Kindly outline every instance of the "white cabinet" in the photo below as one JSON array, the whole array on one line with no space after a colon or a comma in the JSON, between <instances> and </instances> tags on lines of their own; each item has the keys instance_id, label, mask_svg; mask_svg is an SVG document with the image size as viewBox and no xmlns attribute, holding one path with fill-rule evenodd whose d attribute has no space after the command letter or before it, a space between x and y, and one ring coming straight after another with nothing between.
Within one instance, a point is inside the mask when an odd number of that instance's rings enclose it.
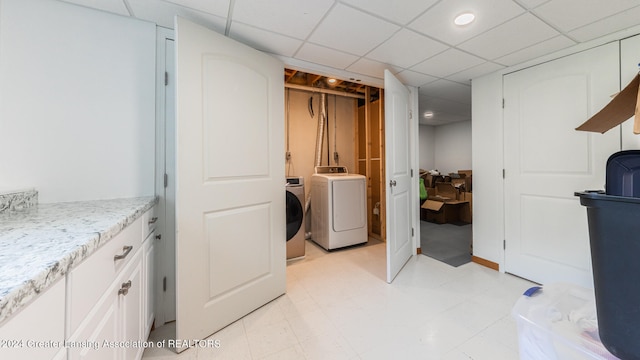
<instances>
[{"instance_id":1,"label":"white cabinet","mask_svg":"<svg viewBox=\"0 0 640 360\"><path fill-rule=\"evenodd\" d=\"M154 238L154 224L149 225L153 209L124 230L108 243L71 272L68 276L69 285L67 304L67 317L71 335L68 340L69 344L78 346L68 348L68 360L87 359L141 359L144 350L143 343L147 338L153 319L153 294L152 290Z\"/></svg>"},{"instance_id":2,"label":"white cabinet","mask_svg":"<svg viewBox=\"0 0 640 360\"><path fill-rule=\"evenodd\" d=\"M27 359L66 359L66 353L63 345L64 339L65 279L62 279L37 297L33 302L0 325L0 359L12 359L16 360Z\"/></svg>"}]
</instances>

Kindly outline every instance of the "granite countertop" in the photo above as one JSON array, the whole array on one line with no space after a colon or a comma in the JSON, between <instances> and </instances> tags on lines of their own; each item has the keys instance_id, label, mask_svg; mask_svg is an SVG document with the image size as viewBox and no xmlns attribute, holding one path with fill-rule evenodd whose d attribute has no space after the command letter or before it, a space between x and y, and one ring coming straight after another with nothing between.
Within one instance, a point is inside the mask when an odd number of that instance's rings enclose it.
<instances>
[{"instance_id":1,"label":"granite countertop","mask_svg":"<svg viewBox=\"0 0 640 360\"><path fill-rule=\"evenodd\" d=\"M156 197L141 197L137 198L44 204L40 204L24 209L5 211L0 214L0 322L14 313L62 277L76 265L138 218L156 203Z\"/></svg>"}]
</instances>

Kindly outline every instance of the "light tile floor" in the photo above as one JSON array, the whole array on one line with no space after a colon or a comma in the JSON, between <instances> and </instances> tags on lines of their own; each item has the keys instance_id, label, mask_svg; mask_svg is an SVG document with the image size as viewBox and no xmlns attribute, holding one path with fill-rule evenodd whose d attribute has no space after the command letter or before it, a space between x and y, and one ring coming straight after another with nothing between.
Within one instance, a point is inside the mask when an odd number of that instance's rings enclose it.
<instances>
[{"instance_id":1,"label":"light tile floor","mask_svg":"<svg viewBox=\"0 0 640 360\"><path fill-rule=\"evenodd\" d=\"M147 349L143 358L148 360L181 359L232 359L236 360L305 359L395 359L494 360L518 358L517 328L510 312L514 304L524 291L535 284L525 280L471 263L455 268L423 255L412 257L391 285L385 282L385 244L372 239L368 245L328 253L311 242L306 243L307 253L305 259L289 261L287 268L287 293L209 337L219 341L220 347L193 347L178 355L166 348ZM170 324L157 328L151 335L150 340L170 339L174 337L174 325Z\"/></svg>"}]
</instances>

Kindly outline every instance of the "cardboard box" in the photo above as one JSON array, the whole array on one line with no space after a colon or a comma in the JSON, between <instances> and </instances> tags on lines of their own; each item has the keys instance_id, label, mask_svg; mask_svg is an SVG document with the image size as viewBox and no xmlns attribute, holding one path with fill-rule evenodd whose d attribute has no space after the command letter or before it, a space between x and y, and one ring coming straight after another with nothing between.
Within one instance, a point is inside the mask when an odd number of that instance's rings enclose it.
<instances>
[{"instance_id":1,"label":"cardboard box","mask_svg":"<svg viewBox=\"0 0 640 360\"><path fill-rule=\"evenodd\" d=\"M459 192L454 185L450 182L437 182L436 185L436 196L446 199L453 200L459 200Z\"/></svg>"},{"instance_id":2,"label":"cardboard box","mask_svg":"<svg viewBox=\"0 0 640 360\"><path fill-rule=\"evenodd\" d=\"M601 110L577 128L575 130L584 131L597 132L604 133L614 127L635 116L633 130L634 134L640 134L640 117L639 98L640 74L639 74Z\"/></svg>"},{"instance_id":3,"label":"cardboard box","mask_svg":"<svg viewBox=\"0 0 640 360\"><path fill-rule=\"evenodd\" d=\"M421 216L421 221L424 217L424 220L439 223L439 224L461 222L470 222L470 205L468 201L453 200L451 201L445 202L434 200L428 200L422 205Z\"/></svg>"}]
</instances>

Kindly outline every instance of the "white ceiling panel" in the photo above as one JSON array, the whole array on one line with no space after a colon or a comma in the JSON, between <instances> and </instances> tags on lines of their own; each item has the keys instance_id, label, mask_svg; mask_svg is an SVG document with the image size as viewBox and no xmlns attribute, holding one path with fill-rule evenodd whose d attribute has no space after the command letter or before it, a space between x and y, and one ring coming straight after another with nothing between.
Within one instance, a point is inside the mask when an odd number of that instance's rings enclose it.
<instances>
[{"instance_id":1,"label":"white ceiling panel","mask_svg":"<svg viewBox=\"0 0 640 360\"><path fill-rule=\"evenodd\" d=\"M528 9L532 9L545 3L552 1L553 0L515 0L515 1Z\"/></svg>"},{"instance_id":2,"label":"white ceiling panel","mask_svg":"<svg viewBox=\"0 0 640 360\"><path fill-rule=\"evenodd\" d=\"M351 72L362 74L377 78L383 80L384 78L384 70L389 69L393 74L403 69L387 64L364 58L360 58L360 59L346 69Z\"/></svg>"},{"instance_id":3,"label":"white ceiling panel","mask_svg":"<svg viewBox=\"0 0 640 360\"><path fill-rule=\"evenodd\" d=\"M575 44L576 43L564 36L560 35L540 43L533 45L500 58L494 60L496 62L504 65L511 66L560 50Z\"/></svg>"},{"instance_id":4,"label":"white ceiling panel","mask_svg":"<svg viewBox=\"0 0 640 360\"><path fill-rule=\"evenodd\" d=\"M289 0L272 0L266 1L244 0L235 0L233 12L233 20L238 21L264 29L269 30L292 37L300 39L306 39L322 18L332 6L334 2L333 0L315 0L311 1Z\"/></svg>"},{"instance_id":5,"label":"white ceiling panel","mask_svg":"<svg viewBox=\"0 0 640 360\"><path fill-rule=\"evenodd\" d=\"M441 79L434 82L432 82L420 87L419 92L420 96L425 96L434 98L454 100L466 104L471 104L471 86L458 83L442 79Z\"/></svg>"},{"instance_id":6,"label":"white ceiling panel","mask_svg":"<svg viewBox=\"0 0 640 360\"><path fill-rule=\"evenodd\" d=\"M424 111L421 106L421 115L426 111L432 111L435 113L443 113L455 115L459 116L462 118L469 118L471 115L471 108L466 104L446 99L441 99L429 96L420 95L420 104L424 106Z\"/></svg>"},{"instance_id":7,"label":"white ceiling panel","mask_svg":"<svg viewBox=\"0 0 640 360\"><path fill-rule=\"evenodd\" d=\"M339 69L344 69L358 60L358 57L353 55L341 52L336 50L313 44L305 43L296 54L295 58L322 65L333 67Z\"/></svg>"},{"instance_id":8,"label":"white ceiling panel","mask_svg":"<svg viewBox=\"0 0 640 360\"><path fill-rule=\"evenodd\" d=\"M229 10L230 0L217 0L213 1L191 0L160 0L184 7L189 8L210 14L225 18L228 16Z\"/></svg>"},{"instance_id":9,"label":"white ceiling panel","mask_svg":"<svg viewBox=\"0 0 640 360\"><path fill-rule=\"evenodd\" d=\"M527 13L505 23L457 46L460 48L489 60L493 60L535 44L542 42L558 35L558 32L531 14Z\"/></svg>"},{"instance_id":10,"label":"white ceiling panel","mask_svg":"<svg viewBox=\"0 0 640 360\"><path fill-rule=\"evenodd\" d=\"M447 49L448 46L410 30L402 29L381 45L366 55L365 57L378 61L397 65L404 68L408 68L422 61L423 59L431 57Z\"/></svg>"},{"instance_id":11,"label":"white ceiling panel","mask_svg":"<svg viewBox=\"0 0 640 360\"><path fill-rule=\"evenodd\" d=\"M640 25L640 6L633 8L582 27L569 32L570 36L578 41L583 42L598 38L603 35L612 33L621 29L622 28L627 28Z\"/></svg>"},{"instance_id":12,"label":"white ceiling panel","mask_svg":"<svg viewBox=\"0 0 640 360\"><path fill-rule=\"evenodd\" d=\"M311 35L309 41L345 52L362 56L392 36L400 28L396 25L341 4L337 4Z\"/></svg>"},{"instance_id":13,"label":"white ceiling panel","mask_svg":"<svg viewBox=\"0 0 640 360\"><path fill-rule=\"evenodd\" d=\"M412 67L411 70L430 75L443 78L447 76L473 67L485 62L485 60L456 49L451 48Z\"/></svg>"},{"instance_id":14,"label":"white ceiling panel","mask_svg":"<svg viewBox=\"0 0 640 360\"><path fill-rule=\"evenodd\" d=\"M409 70L404 70L394 75L404 84L412 86L419 87L434 81L438 80L438 78L413 71Z\"/></svg>"},{"instance_id":15,"label":"white ceiling panel","mask_svg":"<svg viewBox=\"0 0 640 360\"><path fill-rule=\"evenodd\" d=\"M534 11L534 13L552 24L557 28L563 31L570 31L593 22L639 5L638 0L554 0L537 7Z\"/></svg>"},{"instance_id":16,"label":"white ceiling panel","mask_svg":"<svg viewBox=\"0 0 640 360\"><path fill-rule=\"evenodd\" d=\"M167 2L155 0L128 0L129 3L136 17L145 20L155 22L157 25L172 29L174 28L174 17L177 15L183 17L201 25L209 28L219 33L224 34L226 25L226 18L213 15Z\"/></svg>"},{"instance_id":17,"label":"white ceiling panel","mask_svg":"<svg viewBox=\"0 0 640 360\"><path fill-rule=\"evenodd\" d=\"M410 28L451 45L456 45L498 25L499 25L525 12L525 10L511 0L485 0L481 1L473 0L461 0L459 1L442 1L436 5L409 25ZM456 16L464 12L472 11L476 16L475 22L462 27L454 25L453 21Z\"/></svg>"},{"instance_id":18,"label":"white ceiling panel","mask_svg":"<svg viewBox=\"0 0 640 360\"><path fill-rule=\"evenodd\" d=\"M491 62L486 62L481 64L460 72L451 75L446 77L447 80L449 80L469 85L471 84L471 79L500 70L505 67L501 65Z\"/></svg>"},{"instance_id":19,"label":"white ceiling panel","mask_svg":"<svg viewBox=\"0 0 640 360\"><path fill-rule=\"evenodd\" d=\"M126 16L130 16L129 12L124 4L123 0L63 0L63 1L80 5L97 9L104 11Z\"/></svg>"},{"instance_id":20,"label":"white ceiling panel","mask_svg":"<svg viewBox=\"0 0 640 360\"><path fill-rule=\"evenodd\" d=\"M384 0L342 0L342 2L379 16L398 24L405 25L421 13L437 2L439 0L398 0L394 1Z\"/></svg>"},{"instance_id":21,"label":"white ceiling panel","mask_svg":"<svg viewBox=\"0 0 640 360\"><path fill-rule=\"evenodd\" d=\"M233 22L230 28L229 35L232 38L257 49L274 54L285 55L283 56L292 57L297 50L299 49L303 42L301 40L295 39L240 23L241 22Z\"/></svg>"},{"instance_id":22,"label":"white ceiling panel","mask_svg":"<svg viewBox=\"0 0 640 360\"><path fill-rule=\"evenodd\" d=\"M382 70L389 67L404 84L420 87L420 109L425 103L433 106L436 117L429 122L439 124L468 118L471 111L470 79L511 66L528 62L580 43L607 36L607 41L640 33L640 0L65 0L70 2L118 14L150 21L164 27L174 28L174 16L180 16L280 58L290 67L323 75L357 79L372 86L382 86ZM468 10L473 10L478 18L466 27L455 27L452 22L455 15Z\"/></svg>"}]
</instances>

